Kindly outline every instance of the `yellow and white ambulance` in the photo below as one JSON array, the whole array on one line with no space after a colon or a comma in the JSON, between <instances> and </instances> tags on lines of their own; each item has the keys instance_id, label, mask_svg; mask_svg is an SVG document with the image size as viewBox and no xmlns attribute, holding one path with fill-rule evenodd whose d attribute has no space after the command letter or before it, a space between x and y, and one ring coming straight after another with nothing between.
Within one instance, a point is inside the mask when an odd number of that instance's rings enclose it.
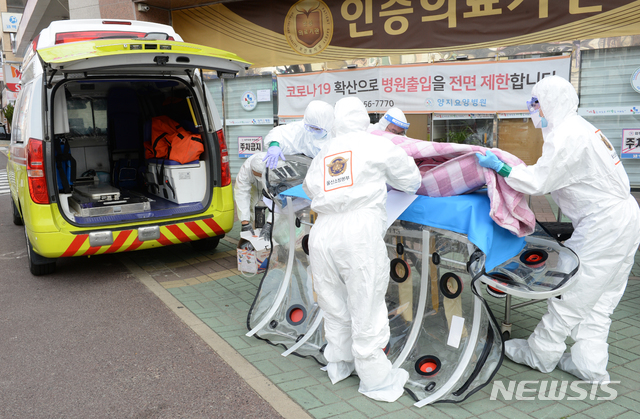
<instances>
[{"instance_id":1,"label":"yellow and white ambulance","mask_svg":"<svg viewBox=\"0 0 640 419\"><path fill-rule=\"evenodd\" d=\"M56 258L130 251L188 242L212 249L233 225L234 214L229 159L220 117L205 84L202 70L216 70L218 77L231 77L251 65L234 54L217 49L183 42L170 26L138 21L110 20L66 20L52 23L35 38L22 64L21 91L15 105L7 170L11 191L14 224L24 225L30 270L35 276L55 271ZM160 119L174 122L163 134L158 132ZM189 156L190 161L180 160L179 155Z\"/></svg>"}]
</instances>

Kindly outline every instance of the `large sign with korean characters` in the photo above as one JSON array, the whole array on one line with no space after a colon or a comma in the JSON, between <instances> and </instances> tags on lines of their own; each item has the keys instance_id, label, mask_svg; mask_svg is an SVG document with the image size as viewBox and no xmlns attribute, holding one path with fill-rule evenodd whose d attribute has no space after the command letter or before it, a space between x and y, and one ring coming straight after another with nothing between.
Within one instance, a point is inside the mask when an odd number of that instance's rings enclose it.
<instances>
[{"instance_id":1,"label":"large sign with korean characters","mask_svg":"<svg viewBox=\"0 0 640 419\"><path fill-rule=\"evenodd\" d=\"M522 46L539 45L525 51L542 53L551 52L542 44L575 40L637 35L640 22L640 0L634 0L391 0L282 0L278 1L247 0L231 2L210 2L203 6L172 11L172 25L184 40L236 52L251 59L254 68L326 62L347 61L363 58L467 50L484 50L483 54L512 55Z\"/></svg>"},{"instance_id":2,"label":"large sign with korean characters","mask_svg":"<svg viewBox=\"0 0 640 419\"><path fill-rule=\"evenodd\" d=\"M350 96L356 96L362 100L369 112L384 112L394 105L408 113L454 112L459 113L527 112L526 101L530 99L532 86L545 76L556 75L570 79L570 56L559 56L546 58L498 61L450 62L343 70L278 76L279 106L278 114L282 118L302 116L307 105L313 100L322 100L334 105L339 99Z\"/></svg>"}]
</instances>

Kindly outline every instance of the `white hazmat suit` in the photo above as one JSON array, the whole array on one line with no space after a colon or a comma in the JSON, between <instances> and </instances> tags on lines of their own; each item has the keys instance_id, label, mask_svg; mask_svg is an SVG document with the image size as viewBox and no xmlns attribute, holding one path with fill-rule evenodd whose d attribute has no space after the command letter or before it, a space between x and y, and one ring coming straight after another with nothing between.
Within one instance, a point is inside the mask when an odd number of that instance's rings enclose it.
<instances>
[{"instance_id":1,"label":"white hazmat suit","mask_svg":"<svg viewBox=\"0 0 640 419\"><path fill-rule=\"evenodd\" d=\"M243 164L238 172L234 186L234 198L239 221L248 221L253 225L254 217L253 209L261 196L262 184L262 175L265 168L265 164L262 160L266 153L256 153L248 158Z\"/></svg>"},{"instance_id":2,"label":"white hazmat suit","mask_svg":"<svg viewBox=\"0 0 640 419\"><path fill-rule=\"evenodd\" d=\"M335 136L313 160L303 184L304 190L312 200L311 208L319 215L310 233L309 244L310 263L319 304L325 313L324 322L327 345L324 354L328 362L327 369L329 377L334 384L350 375L355 369L360 379L359 391L370 398L390 402L398 399L409 376L404 369L393 369L383 350L389 341L390 333L385 296L389 280L390 264L385 244L387 183L399 190L414 194L422 180L415 162L400 148L385 138L365 133L370 121L363 103L354 97L339 100L335 106Z\"/></svg>"},{"instance_id":3,"label":"white hazmat suit","mask_svg":"<svg viewBox=\"0 0 640 419\"><path fill-rule=\"evenodd\" d=\"M334 108L329 104L320 100L315 100L310 102L305 110L303 120L284 125L281 125L272 129L265 138L264 143L268 148L273 141L278 142L283 154L303 154L313 159L318 153L324 144L331 139L334 119ZM321 129L313 131L312 127Z\"/></svg>"},{"instance_id":4,"label":"white hazmat suit","mask_svg":"<svg viewBox=\"0 0 640 419\"><path fill-rule=\"evenodd\" d=\"M264 141L267 148L272 141L278 141L282 154L303 154L311 158L315 157L325 143L332 138L332 131L334 119L334 110L332 106L325 102L317 100L309 103L305 111L303 120L273 128L266 137ZM254 216L253 209L262 195L261 177L267 163L263 161L267 153L257 153L246 160L239 170L234 187L234 196L238 218L242 221L249 221L253 223ZM321 129L319 130L308 129L307 125Z\"/></svg>"},{"instance_id":5,"label":"white hazmat suit","mask_svg":"<svg viewBox=\"0 0 640 419\"><path fill-rule=\"evenodd\" d=\"M537 97L542 114L549 124L543 131L544 142L542 155L535 165L513 167L506 181L512 188L525 194L538 195L550 193L562 212L573 222L574 234L564 244L577 253L580 259L577 283L559 298L548 299L548 310L528 340L515 339L505 342L505 353L510 359L547 373L557 367L586 381L605 382L609 380L607 338L611 322L610 317L623 294L640 240L640 212L637 201L631 195L628 177L614 149L602 132L577 114L578 98L573 86L560 76L545 77L533 87L532 96ZM570 335L575 341L570 353L565 353L565 339Z\"/></svg>"}]
</instances>

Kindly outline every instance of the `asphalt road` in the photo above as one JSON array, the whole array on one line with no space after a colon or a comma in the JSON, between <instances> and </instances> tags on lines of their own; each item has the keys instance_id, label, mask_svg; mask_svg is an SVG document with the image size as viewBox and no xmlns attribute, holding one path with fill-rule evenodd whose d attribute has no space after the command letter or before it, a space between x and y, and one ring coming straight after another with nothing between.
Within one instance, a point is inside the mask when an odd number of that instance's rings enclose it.
<instances>
[{"instance_id":1,"label":"asphalt road","mask_svg":"<svg viewBox=\"0 0 640 419\"><path fill-rule=\"evenodd\" d=\"M0 418L275 418L280 416L271 406L248 386L228 364L224 361L119 262L116 255L58 260L58 271L53 275L37 277L31 275L27 265L23 228L12 224L9 194L0 197ZM0 153L0 168L6 168L6 156Z\"/></svg>"}]
</instances>

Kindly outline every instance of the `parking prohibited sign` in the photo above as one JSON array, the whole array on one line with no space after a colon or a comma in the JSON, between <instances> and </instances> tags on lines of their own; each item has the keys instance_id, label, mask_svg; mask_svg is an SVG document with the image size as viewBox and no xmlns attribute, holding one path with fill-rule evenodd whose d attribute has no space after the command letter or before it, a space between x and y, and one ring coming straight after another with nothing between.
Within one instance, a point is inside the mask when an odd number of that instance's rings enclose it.
<instances>
[{"instance_id":1,"label":"parking prohibited sign","mask_svg":"<svg viewBox=\"0 0 640 419\"><path fill-rule=\"evenodd\" d=\"M263 151L263 136L238 136L238 142L239 158L247 158L254 154L258 153Z\"/></svg>"},{"instance_id":2,"label":"parking prohibited sign","mask_svg":"<svg viewBox=\"0 0 640 419\"><path fill-rule=\"evenodd\" d=\"M622 129L622 135L621 158L632 159L640 159L640 128L638 129Z\"/></svg>"}]
</instances>

